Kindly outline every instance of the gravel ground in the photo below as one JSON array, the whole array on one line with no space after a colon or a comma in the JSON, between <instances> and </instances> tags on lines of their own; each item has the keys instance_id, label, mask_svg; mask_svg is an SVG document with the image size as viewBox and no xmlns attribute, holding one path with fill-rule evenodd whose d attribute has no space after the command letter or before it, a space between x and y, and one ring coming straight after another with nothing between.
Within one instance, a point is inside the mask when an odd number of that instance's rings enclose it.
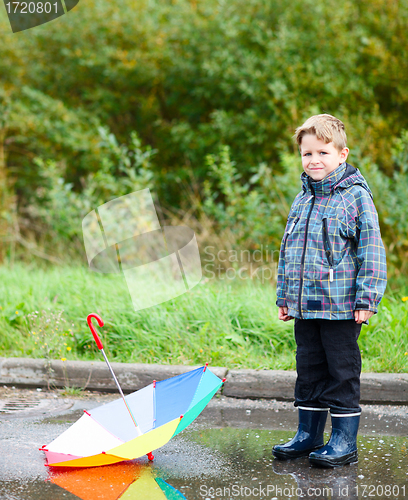
<instances>
[{"instance_id":1,"label":"gravel ground","mask_svg":"<svg viewBox=\"0 0 408 500\"><path fill-rule=\"evenodd\" d=\"M61 389L57 389L49 391L42 389L23 389L4 386L0 388L0 416L6 414L4 410L4 405L14 401L28 402L32 402L49 399L63 401L67 403L71 402L77 406L82 401L86 407L88 402L92 401L95 404L101 404L118 399L119 395L112 393L105 393L93 391L83 391L79 393L78 391L67 392ZM210 402L207 408L214 410L259 410L279 412L292 410L296 412L292 402L286 402L273 400L257 399L239 399L216 395ZM408 419L408 406L382 405L361 405L363 413L379 417L388 416L399 417Z\"/></svg>"}]
</instances>

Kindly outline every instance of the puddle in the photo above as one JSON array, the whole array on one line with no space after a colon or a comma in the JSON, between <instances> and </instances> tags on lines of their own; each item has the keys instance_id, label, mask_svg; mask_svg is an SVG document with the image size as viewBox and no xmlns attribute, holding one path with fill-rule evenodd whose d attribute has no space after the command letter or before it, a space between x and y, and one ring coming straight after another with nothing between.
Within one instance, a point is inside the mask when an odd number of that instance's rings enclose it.
<instances>
[{"instance_id":1,"label":"puddle","mask_svg":"<svg viewBox=\"0 0 408 500\"><path fill-rule=\"evenodd\" d=\"M335 469L317 469L310 466L306 458L287 462L272 460L271 449L274 444L287 441L292 436L297 425L297 412L291 403L214 398L195 423L178 435L162 448L154 452L155 460L150 464L145 457L136 461L89 469L60 470L44 467L44 455L37 449L58 436L82 415L84 409L90 410L115 396L89 395L88 399L62 399L51 394L7 390L6 397L0 398L0 476L0 500L69 500L81 498L85 500L135 500L184 499L190 500L257 499L281 500L286 499L408 499L408 411L407 407L367 406L363 410L358 440L359 463ZM330 432L330 418L325 430Z\"/></svg>"},{"instance_id":2,"label":"puddle","mask_svg":"<svg viewBox=\"0 0 408 500\"><path fill-rule=\"evenodd\" d=\"M17 418L37 417L49 414L50 412L55 413L66 411L72 407L74 403L70 401L57 399L43 398L44 399L36 398L17 397L7 400L0 400L0 420L13 420Z\"/></svg>"},{"instance_id":3,"label":"puddle","mask_svg":"<svg viewBox=\"0 0 408 500\"><path fill-rule=\"evenodd\" d=\"M289 461L278 461L271 458L270 450L275 443L284 442L293 436L293 432L235 429L225 428L223 429L206 429L190 433L188 439L200 444L220 454L226 462L228 471L223 478L201 478L189 483L189 499L208 498L271 498L325 498L329 499L386 498L408 498L408 460L407 453L408 439L404 437L390 437L363 436L358 438L359 463L334 469L318 469L310 466L306 458ZM174 486L186 485L186 481L175 480Z\"/></svg>"},{"instance_id":4,"label":"puddle","mask_svg":"<svg viewBox=\"0 0 408 500\"><path fill-rule=\"evenodd\" d=\"M408 438L404 436L387 436L368 435L358 437L359 463L335 469L317 469L309 466L307 458L286 462L272 460L271 451L273 444L285 441L293 435L293 431L223 427L215 429L208 427L208 421L201 419L200 423L194 424L155 453L155 460L150 465L146 459L93 469L55 470L44 467L43 454L37 451L38 445L61 433L68 425L65 421L16 423L4 422L0 424L1 433L0 478L0 499L20 500L99 499L111 500L119 498L125 500L192 499L285 499L289 498L340 499L374 498L381 499L408 499Z\"/></svg>"}]
</instances>

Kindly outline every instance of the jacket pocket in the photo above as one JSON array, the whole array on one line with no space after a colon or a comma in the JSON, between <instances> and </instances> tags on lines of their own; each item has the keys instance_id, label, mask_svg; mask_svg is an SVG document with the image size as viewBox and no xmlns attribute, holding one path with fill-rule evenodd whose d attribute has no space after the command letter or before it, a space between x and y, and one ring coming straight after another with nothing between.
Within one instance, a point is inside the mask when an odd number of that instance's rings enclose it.
<instances>
[{"instance_id":1,"label":"jacket pocket","mask_svg":"<svg viewBox=\"0 0 408 500\"><path fill-rule=\"evenodd\" d=\"M360 229L361 223L357 217L351 218L353 217L349 216L339 220L339 232L341 237L345 239L351 240L356 245L358 245L360 233Z\"/></svg>"},{"instance_id":2,"label":"jacket pocket","mask_svg":"<svg viewBox=\"0 0 408 500\"><path fill-rule=\"evenodd\" d=\"M283 255L285 256L286 246L287 240L290 235L293 231L300 218L301 217L297 216L295 218L290 224L284 237L283 251Z\"/></svg>"},{"instance_id":3,"label":"jacket pocket","mask_svg":"<svg viewBox=\"0 0 408 500\"><path fill-rule=\"evenodd\" d=\"M334 273L333 269L334 265L333 246L329 235L327 222L327 218L323 218L322 223L323 245L328 264L329 264L329 281L333 283L334 277Z\"/></svg>"}]
</instances>

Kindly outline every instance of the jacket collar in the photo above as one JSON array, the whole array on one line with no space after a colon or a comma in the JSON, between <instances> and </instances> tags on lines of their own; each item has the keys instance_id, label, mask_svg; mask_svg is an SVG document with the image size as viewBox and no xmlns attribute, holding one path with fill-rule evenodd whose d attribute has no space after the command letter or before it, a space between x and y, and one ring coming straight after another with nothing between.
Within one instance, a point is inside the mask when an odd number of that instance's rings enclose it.
<instances>
[{"instance_id":1,"label":"jacket collar","mask_svg":"<svg viewBox=\"0 0 408 500\"><path fill-rule=\"evenodd\" d=\"M347 167L351 167L355 171L354 167L352 167L345 162L343 162L333 171L323 179L319 181L315 181L304 172L301 175L301 179L303 186L303 191L313 193L319 197L328 196L345 176L346 174L350 175L349 170Z\"/></svg>"}]
</instances>

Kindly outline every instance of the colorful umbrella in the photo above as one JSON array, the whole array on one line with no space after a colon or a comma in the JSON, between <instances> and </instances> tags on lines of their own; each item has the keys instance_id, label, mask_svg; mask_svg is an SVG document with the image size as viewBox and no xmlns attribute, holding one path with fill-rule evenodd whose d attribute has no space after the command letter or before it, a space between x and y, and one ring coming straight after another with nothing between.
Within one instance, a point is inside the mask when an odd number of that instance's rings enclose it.
<instances>
[{"instance_id":1,"label":"colorful umbrella","mask_svg":"<svg viewBox=\"0 0 408 500\"><path fill-rule=\"evenodd\" d=\"M221 380L208 369L207 365L169 379L153 383L125 397L104 353L105 358L122 395L122 398L89 411L85 411L83 416L68 429L48 445L44 445L40 450L46 453L47 465L58 467L91 467L111 464L141 457L146 454L150 460L154 458L151 451L159 448L184 429L200 414L225 380ZM99 348L103 351L103 346L93 327L91 329ZM91 327L91 317L96 317L100 326L104 325L99 316L92 314L87 319Z\"/></svg>"},{"instance_id":2,"label":"colorful umbrella","mask_svg":"<svg viewBox=\"0 0 408 500\"><path fill-rule=\"evenodd\" d=\"M58 470L51 472L49 481L53 483L75 495L82 500L116 500L120 498L124 500L139 500L145 498L152 500L181 500L186 498L181 493L162 479L153 475L150 466L130 462L119 464L109 465L102 468L84 469Z\"/></svg>"}]
</instances>

